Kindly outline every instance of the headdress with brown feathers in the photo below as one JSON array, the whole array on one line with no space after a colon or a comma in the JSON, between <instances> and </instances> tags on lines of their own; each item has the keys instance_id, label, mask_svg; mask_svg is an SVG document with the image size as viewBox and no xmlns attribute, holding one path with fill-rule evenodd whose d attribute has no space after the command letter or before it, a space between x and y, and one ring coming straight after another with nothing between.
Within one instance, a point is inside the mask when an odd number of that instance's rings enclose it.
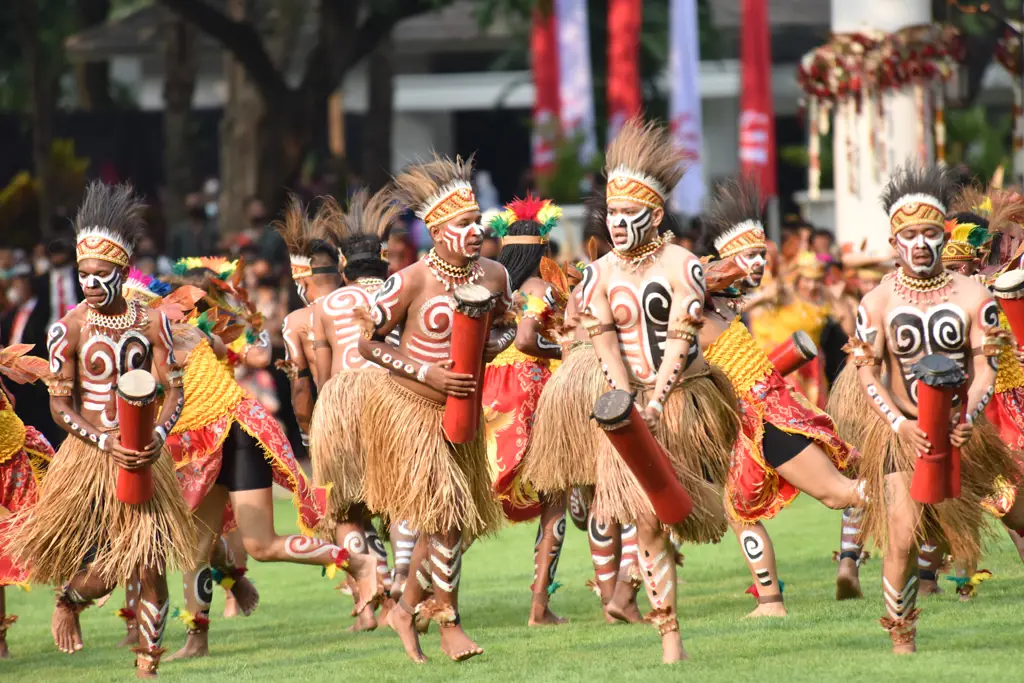
<instances>
[{"instance_id":1,"label":"headdress with brown feathers","mask_svg":"<svg viewBox=\"0 0 1024 683\"><path fill-rule=\"evenodd\" d=\"M684 156L682 150L673 142L670 129L654 121L644 121L638 116L626 121L614 139L609 145L606 154L607 200L624 199L640 203L651 208L663 208L670 194L685 172L683 164Z\"/></svg>"},{"instance_id":2,"label":"headdress with brown feathers","mask_svg":"<svg viewBox=\"0 0 1024 683\"><path fill-rule=\"evenodd\" d=\"M362 277L383 277L387 272L388 264L383 255L383 236L401 213L401 208L395 201L390 191L386 189L371 195L367 189L360 189L350 199L347 211L343 212L339 209L335 220L331 220L332 232L342 254L343 267L347 278L352 281Z\"/></svg>"},{"instance_id":3,"label":"headdress with brown feathers","mask_svg":"<svg viewBox=\"0 0 1024 683\"><path fill-rule=\"evenodd\" d=\"M716 254L719 259L726 259L750 248L765 248L766 240L763 225L763 202L758 186L752 180L745 178L731 178L720 184L704 224L701 239L701 252Z\"/></svg>"},{"instance_id":4,"label":"headdress with brown feathers","mask_svg":"<svg viewBox=\"0 0 1024 683\"><path fill-rule=\"evenodd\" d=\"M323 254L336 266L338 260L336 247L329 241L330 232L327 227L327 222L321 215L325 211L324 207L334 202L333 198L325 197L315 218L311 220L307 215L306 209L295 195L290 195L282 219L274 222L274 226L284 239L288 250L291 267L292 278L296 280L314 275L312 260L314 254Z\"/></svg>"},{"instance_id":5,"label":"headdress with brown feathers","mask_svg":"<svg viewBox=\"0 0 1024 683\"><path fill-rule=\"evenodd\" d=\"M417 216L431 229L467 212L479 210L471 182L473 158L464 160L458 155L455 160L435 154L432 161L412 165L394 179L394 194L400 203L414 210Z\"/></svg>"}]
</instances>

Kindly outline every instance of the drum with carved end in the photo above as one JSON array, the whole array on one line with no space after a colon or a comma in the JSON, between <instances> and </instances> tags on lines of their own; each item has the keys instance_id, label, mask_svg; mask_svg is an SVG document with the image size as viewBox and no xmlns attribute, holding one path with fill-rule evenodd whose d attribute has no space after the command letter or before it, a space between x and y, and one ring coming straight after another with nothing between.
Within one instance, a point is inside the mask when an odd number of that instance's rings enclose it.
<instances>
[{"instance_id":1,"label":"drum with carved end","mask_svg":"<svg viewBox=\"0 0 1024 683\"><path fill-rule=\"evenodd\" d=\"M119 439L122 446L129 450L141 451L153 442L157 407L157 381L147 370L138 369L122 374L117 383L117 408L120 431ZM124 503L137 505L148 502L154 496L154 484L149 466L136 470L119 469L116 492L119 500Z\"/></svg>"}]
</instances>

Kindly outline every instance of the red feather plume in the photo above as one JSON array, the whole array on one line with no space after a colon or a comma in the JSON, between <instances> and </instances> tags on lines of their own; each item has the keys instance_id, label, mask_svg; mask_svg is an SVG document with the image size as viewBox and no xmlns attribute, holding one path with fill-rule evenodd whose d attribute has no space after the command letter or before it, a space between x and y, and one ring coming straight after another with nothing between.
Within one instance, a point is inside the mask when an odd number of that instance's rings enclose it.
<instances>
[{"instance_id":1,"label":"red feather plume","mask_svg":"<svg viewBox=\"0 0 1024 683\"><path fill-rule=\"evenodd\" d=\"M519 221L537 221L537 213L546 205L547 200L533 196L529 191L524 199L516 198L507 205L507 209L511 210Z\"/></svg>"}]
</instances>

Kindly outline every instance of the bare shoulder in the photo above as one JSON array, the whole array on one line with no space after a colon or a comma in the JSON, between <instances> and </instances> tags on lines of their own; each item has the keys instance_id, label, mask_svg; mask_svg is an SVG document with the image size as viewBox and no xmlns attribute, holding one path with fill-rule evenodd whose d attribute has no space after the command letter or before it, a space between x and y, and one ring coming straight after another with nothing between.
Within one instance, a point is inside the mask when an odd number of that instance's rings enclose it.
<instances>
[{"instance_id":1,"label":"bare shoulder","mask_svg":"<svg viewBox=\"0 0 1024 683\"><path fill-rule=\"evenodd\" d=\"M979 302L993 298L991 291L985 285L974 278L965 276L958 273L953 273L953 282L955 290L959 292L970 301Z\"/></svg>"},{"instance_id":2,"label":"bare shoulder","mask_svg":"<svg viewBox=\"0 0 1024 683\"><path fill-rule=\"evenodd\" d=\"M869 311L884 311L889 304L893 290L891 280L885 279L880 284L867 294L860 300L859 306Z\"/></svg>"},{"instance_id":3,"label":"bare shoulder","mask_svg":"<svg viewBox=\"0 0 1024 683\"><path fill-rule=\"evenodd\" d=\"M310 310L303 308L291 312L284 317L284 329L297 329L302 325L308 323L310 314ZM319 302L316 307L319 307Z\"/></svg>"}]
</instances>

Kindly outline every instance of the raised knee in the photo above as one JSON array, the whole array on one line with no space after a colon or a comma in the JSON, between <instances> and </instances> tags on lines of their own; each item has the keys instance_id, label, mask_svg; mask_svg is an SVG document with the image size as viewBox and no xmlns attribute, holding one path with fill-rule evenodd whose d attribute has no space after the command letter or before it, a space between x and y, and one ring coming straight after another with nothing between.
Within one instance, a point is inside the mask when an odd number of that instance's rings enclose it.
<instances>
[{"instance_id":1,"label":"raised knee","mask_svg":"<svg viewBox=\"0 0 1024 683\"><path fill-rule=\"evenodd\" d=\"M270 561L272 552L270 543L261 540L250 538L244 538L243 544L247 554L254 560L262 562Z\"/></svg>"}]
</instances>

